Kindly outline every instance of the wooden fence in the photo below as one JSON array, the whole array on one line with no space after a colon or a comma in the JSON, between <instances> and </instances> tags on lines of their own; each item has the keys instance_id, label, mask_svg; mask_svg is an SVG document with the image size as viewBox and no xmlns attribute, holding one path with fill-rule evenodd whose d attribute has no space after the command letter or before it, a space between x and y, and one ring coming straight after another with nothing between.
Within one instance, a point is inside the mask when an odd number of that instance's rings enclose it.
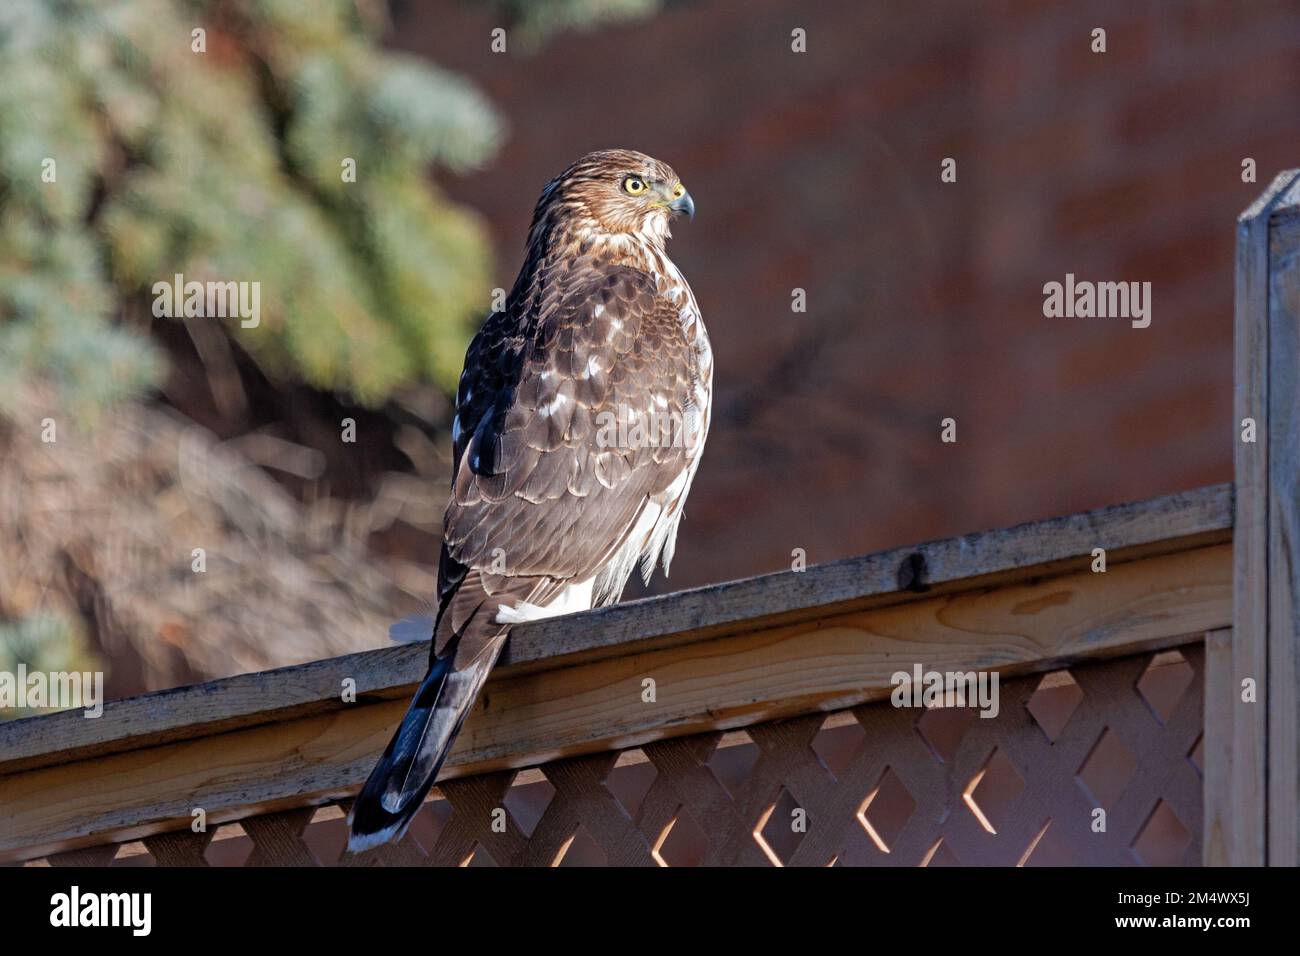
<instances>
[{"instance_id":1,"label":"wooden fence","mask_svg":"<svg viewBox=\"0 0 1300 956\"><path fill-rule=\"evenodd\" d=\"M710 587L520 626L469 721L435 791L401 844L345 855L345 810L403 711L425 663L426 647L404 645L111 702L98 720L67 712L0 725L0 862L67 864L827 865L1296 863L1297 855L1297 597L1300 593L1299 281L1300 174L1285 173L1240 220L1236 368L1236 483L1146 501ZM995 673L1000 681L995 708L894 706L895 673Z\"/></svg>"}]
</instances>

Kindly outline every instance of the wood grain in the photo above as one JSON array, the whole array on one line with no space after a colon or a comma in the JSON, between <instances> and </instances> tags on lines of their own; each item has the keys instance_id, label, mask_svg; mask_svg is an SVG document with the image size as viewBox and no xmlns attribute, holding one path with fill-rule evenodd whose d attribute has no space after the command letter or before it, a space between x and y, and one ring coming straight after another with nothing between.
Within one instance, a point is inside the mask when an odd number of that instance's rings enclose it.
<instances>
[{"instance_id":1,"label":"wood grain","mask_svg":"<svg viewBox=\"0 0 1300 956\"><path fill-rule=\"evenodd\" d=\"M1297 686L1300 652L1300 483L1300 177L1293 177L1287 189L1279 196L1269 217L1268 316L1268 535L1269 545L1268 588L1268 864L1295 867L1300 861L1300 690Z\"/></svg>"},{"instance_id":2,"label":"wood grain","mask_svg":"<svg viewBox=\"0 0 1300 956\"><path fill-rule=\"evenodd\" d=\"M1281 173L1238 221L1235 310L1235 429L1246 417L1255 420L1257 440L1247 444L1235 433L1234 615L1232 644L1233 696L1239 698L1242 680L1255 680L1259 692L1256 704L1234 712L1232 758L1232 856L1235 863L1259 865L1270 861L1270 845L1292 866L1296 855L1295 654L1293 595L1288 579L1295 556L1296 431L1300 418L1296 410L1294 314L1289 329L1277 303L1287 280L1276 272L1286 259L1286 250L1273 251L1270 233L1293 219L1300 170ZM1207 700L1208 710L1220 706Z\"/></svg>"},{"instance_id":3,"label":"wood grain","mask_svg":"<svg viewBox=\"0 0 1300 956\"><path fill-rule=\"evenodd\" d=\"M1234 767L1232 758L1235 716L1238 707L1249 706L1241 703L1234 674L1232 630L1227 628L1207 632L1205 644L1203 801L1204 805L1203 866L1224 866L1243 865L1243 847L1234 837Z\"/></svg>"}]
</instances>

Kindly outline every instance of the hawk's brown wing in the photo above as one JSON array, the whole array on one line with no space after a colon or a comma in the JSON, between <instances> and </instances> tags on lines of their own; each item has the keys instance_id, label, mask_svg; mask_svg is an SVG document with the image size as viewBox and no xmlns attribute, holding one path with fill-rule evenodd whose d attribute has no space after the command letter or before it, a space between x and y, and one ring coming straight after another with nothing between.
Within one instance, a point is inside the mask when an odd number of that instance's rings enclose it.
<instances>
[{"instance_id":1,"label":"hawk's brown wing","mask_svg":"<svg viewBox=\"0 0 1300 956\"><path fill-rule=\"evenodd\" d=\"M574 269L550 282L549 291L527 314L497 313L490 317L470 346L459 390L454 441L455 469L451 499L446 512L440 594L447 626L439 628L437 648L481 609L494 615L499 604L525 600L543 604L567 583L584 581L601 571L625 543L647 501L665 491L687 468L687 449L701 412L693 406L695 365L676 305L658 294L653 278L627 267Z\"/></svg>"}]
</instances>

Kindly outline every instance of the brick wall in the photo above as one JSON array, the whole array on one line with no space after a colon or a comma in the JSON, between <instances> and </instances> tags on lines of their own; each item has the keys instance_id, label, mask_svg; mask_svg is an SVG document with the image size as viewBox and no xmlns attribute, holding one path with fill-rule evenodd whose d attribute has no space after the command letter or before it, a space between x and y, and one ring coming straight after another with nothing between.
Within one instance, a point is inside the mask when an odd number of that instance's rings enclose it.
<instances>
[{"instance_id":1,"label":"brick wall","mask_svg":"<svg viewBox=\"0 0 1300 956\"><path fill-rule=\"evenodd\" d=\"M715 347L717 414L681 534L672 587L786 568L796 546L818 561L1231 479L1233 220L1277 171L1300 161L1300 3L1161 2L825 3L720 0L673 4L653 19L557 38L537 53L489 53L493 16L457 2L403 6L394 44L469 75L489 93L511 123L510 141L489 169L442 185L486 215L498 241L500 286L513 280L531 207L544 181L587 149L619 144L640 148L673 164L697 199L699 216L678 229L670 250L697 292ZM1071 272L1082 279L1151 281L1153 325L1138 331L1121 319L1047 319L1042 314L1042 285ZM941 418L958 420L958 444L939 442ZM1089 52L1092 28L1107 29L1108 53ZM790 313L793 287L807 289L808 313ZM789 51L793 27L807 29L808 53ZM939 181L944 156L957 158L957 183ZM1255 158L1260 182L1241 182L1242 158Z\"/></svg>"}]
</instances>

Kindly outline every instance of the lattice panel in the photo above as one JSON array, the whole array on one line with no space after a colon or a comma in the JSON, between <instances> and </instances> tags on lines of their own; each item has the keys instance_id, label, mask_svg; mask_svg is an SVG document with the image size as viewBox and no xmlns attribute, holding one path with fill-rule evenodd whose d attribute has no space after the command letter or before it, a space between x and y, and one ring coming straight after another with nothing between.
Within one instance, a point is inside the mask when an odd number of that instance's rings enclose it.
<instances>
[{"instance_id":1,"label":"lattice panel","mask_svg":"<svg viewBox=\"0 0 1300 956\"><path fill-rule=\"evenodd\" d=\"M403 842L355 857L344 854L344 806L310 807L243 820L206 834L178 833L50 857L50 865L799 865L1102 865L1155 864L1200 865L1202 828L1201 765L1203 654L1200 644L1002 682L998 717L986 720L965 709L916 711L880 703L750 727L741 732L704 734L545 765L538 769L450 781L424 807Z\"/></svg>"}]
</instances>

